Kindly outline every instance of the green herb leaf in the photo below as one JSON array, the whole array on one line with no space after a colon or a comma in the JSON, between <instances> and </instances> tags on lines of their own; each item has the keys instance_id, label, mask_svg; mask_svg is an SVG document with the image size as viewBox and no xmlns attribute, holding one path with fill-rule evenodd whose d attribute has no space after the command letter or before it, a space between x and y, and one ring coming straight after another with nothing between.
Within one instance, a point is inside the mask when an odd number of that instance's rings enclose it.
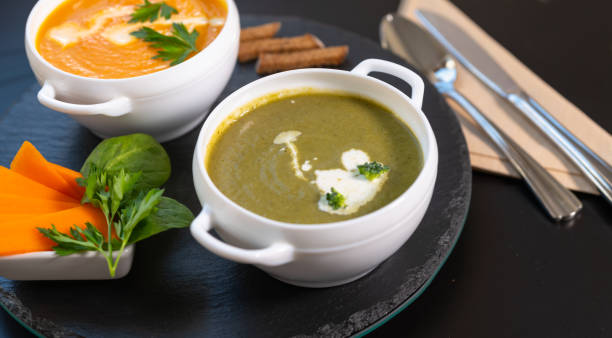
<instances>
[{"instance_id":1,"label":"green herb leaf","mask_svg":"<svg viewBox=\"0 0 612 338\"><path fill-rule=\"evenodd\" d=\"M326 199L329 205L335 210L342 208L346 206L345 201L345 197L340 193L332 187L330 193L326 193Z\"/></svg>"},{"instance_id":2,"label":"green herb leaf","mask_svg":"<svg viewBox=\"0 0 612 338\"><path fill-rule=\"evenodd\" d=\"M134 229L129 240L129 244L137 242L164 231L177 228L184 228L189 226L194 218L193 213L184 205L173 199L166 197L162 197L154 212L152 213L137 225Z\"/></svg>"},{"instance_id":3,"label":"green herb leaf","mask_svg":"<svg viewBox=\"0 0 612 338\"><path fill-rule=\"evenodd\" d=\"M389 167L378 162L374 161L373 162L365 163L362 165L358 165L357 167L360 174L365 176L369 181L371 181L380 176L385 172L389 171Z\"/></svg>"},{"instance_id":4,"label":"green herb leaf","mask_svg":"<svg viewBox=\"0 0 612 338\"><path fill-rule=\"evenodd\" d=\"M195 45L199 34L195 29L190 33L187 29L185 25L181 23L173 23L173 35L178 38L187 43L192 49L196 50Z\"/></svg>"},{"instance_id":5,"label":"green herb leaf","mask_svg":"<svg viewBox=\"0 0 612 338\"><path fill-rule=\"evenodd\" d=\"M135 184L141 176L141 172L133 173L135 174L127 173L123 169L117 174L116 174L112 181L112 186L109 190L111 194L111 214L116 214L125 196L129 196L132 192Z\"/></svg>"},{"instance_id":6,"label":"green herb leaf","mask_svg":"<svg viewBox=\"0 0 612 338\"><path fill-rule=\"evenodd\" d=\"M118 237L123 240L129 240L129 237L136 225L151 214L158 203L160 202L163 190L155 188L148 191L147 194L141 194L135 199L130 202L122 211L120 215L121 233L118 233Z\"/></svg>"},{"instance_id":7,"label":"green herb leaf","mask_svg":"<svg viewBox=\"0 0 612 338\"><path fill-rule=\"evenodd\" d=\"M60 233L52 223L50 230L38 227L36 229L46 237L57 243L58 244L52 248L58 255L63 256L90 250L99 251L102 249L101 245L98 245L99 241L90 241L82 237L83 231L75 225L70 231L71 235ZM102 234L94 227L92 227L98 234L87 233L94 238L98 238L98 235L103 238ZM88 224L89 229L90 224Z\"/></svg>"},{"instance_id":8,"label":"green herb leaf","mask_svg":"<svg viewBox=\"0 0 612 338\"><path fill-rule=\"evenodd\" d=\"M115 175L123 170L127 173L136 174L134 173L141 172L140 176L131 189L136 192L157 188L164 184L170 176L171 170L170 160L164 148L151 136L144 134L132 134L128 135L110 138L103 141L97 145L86 160L80 171L83 175L86 182L89 182L90 167L93 165L108 175Z\"/></svg>"},{"instance_id":9,"label":"green herb leaf","mask_svg":"<svg viewBox=\"0 0 612 338\"><path fill-rule=\"evenodd\" d=\"M178 11L174 8L168 5L164 2L162 2L160 8L160 16L165 18L165 19L169 20L172 14L178 14Z\"/></svg>"},{"instance_id":10,"label":"green herb leaf","mask_svg":"<svg viewBox=\"0 0 612 338\"><path fill-rule=\"evenodd\" d=\"M143 4L138 6L136 10L132 13L132 17L129 23L144 22L148 20L151 22L153 22L161 16L169 20L172 14L177 14L178 12L176 9L168 5L164 2L158 3L152 3L147 0L145 0Z\"/></svg>"},{"instance_id":11,"label":"green herb leaf","mask_svg":"<svg viewBox=\"0 0 612 338\"><path fill-rule=\"evenodd\" d=\"M104 243L104 237L100 231L96 228L89 222L86 223L86 228L84 229L79 228L75 227L79 233L80 234L84 236L88 241L92 243L97 247L102 248Z\"/></svg>"},{"instance_id":12,"label":"green herb leaf","mask_svg":"<svg viewBox=\"0 0 612 338\"><path fill-rule=\"evenodd\" d=\"M148 27L143 27L136 31L129 33L133 36L147 42L151 43L150 46L158 50L158 54L152 58L156 59L161 59L165 61L172 61L169 65L173 66L182 62L192 53L198 51L195 45L199 33L195 29L191 32L188 32L187 28L181 23L173 23L172 37L160 33Z\"/></svg>"}]
</instances>

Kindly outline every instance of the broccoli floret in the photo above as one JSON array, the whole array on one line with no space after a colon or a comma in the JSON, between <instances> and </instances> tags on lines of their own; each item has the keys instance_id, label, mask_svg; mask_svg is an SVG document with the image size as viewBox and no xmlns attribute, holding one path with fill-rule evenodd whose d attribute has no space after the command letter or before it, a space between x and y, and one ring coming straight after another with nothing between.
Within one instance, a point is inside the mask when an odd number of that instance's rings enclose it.
<instances>
[{"instance_id":1,"label":"broccoli floret","mask_svg":"<svg viewBox=\"0 0 612 338\"><path fill-rule=\"evenodd\" d=\"M329 205L335 210L342 208L346 206L345 201L345 197L340 193L332 187L330 193L326 193L326 199Z\"/></svg>"},{"instance_id":2,"label":"broccoli floret","mask_svg":"<svg viewBox=\"0 0 612 338\"><path fill-rule=\"evenodd\" d=\"M369 181L373 180L389 170L389 167L378 162L374 161L372 162L366 163L357 166L360 174L366 177Z\"/></svg>"}]
</instances>

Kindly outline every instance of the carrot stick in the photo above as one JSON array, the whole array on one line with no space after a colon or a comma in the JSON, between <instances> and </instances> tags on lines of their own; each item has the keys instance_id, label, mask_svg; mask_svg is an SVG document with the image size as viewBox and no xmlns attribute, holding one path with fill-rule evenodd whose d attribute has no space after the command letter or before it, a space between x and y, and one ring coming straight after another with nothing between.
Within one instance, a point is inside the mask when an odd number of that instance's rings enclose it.
<instances>
[{"instance_id":1,"label":"carrot stick","mask_svg":"<svg viewBox=\"0 0 612 338\"><path fill-rule=\"evenodd\" d=\"M57 230L64 233L69 233L69 228L75 225L80 227L84 227L86 222L90 222L106 236L107 230L106 220L104 215L101 210L90 205L86 204L73 208L53 213L38 215L34 217L19 219L4 223L0 223L0 256L12 255L30 252L43 251L51 250L55 243L51 240L43 236L36 228L50 228L52 224L56 226Z\"/></svg>"},{"instance_id":2,"label":"carrot stick","mask_svg":"<svg viewBox=\"0 0 612 338\"><path fill-rule=\"evenodd\" d=\"M0 217L0 224L5 223L14 222L14 221L23 219L32 218L33 214L37 216L42 214L21 213L8 213L6 214L1 214Z\"/></svg>"},{"instance_id":3,"label":"carrot stick","mask_svg":"<svg viewBox=\"0 0 612 338\"><path fill-rule=\"evenodd\" d=\"M81 204L76 201L69 202L58 200L44 199L31 197L27 197L16 195L4 194L0 193L0 222L4 222L6 214L39 214L55 212L76 207Z\"/></svg>"},{"instance_id":4,"label":"carrot stick","mask_svg":"<svg viewBox=\"0 0 612 338\"><path fill-rule=\"evenodd\" d=\"M50 167L47 161L33 145L29 142L25 141L13 159L10 166L11 170L16 172L46 186L76 199L80 199L76 192L61 175L60 176L54 168Z\"/></svg>"},{"instance_id":5,"label":"carrot stick","mask_svg":"<svg viewBox=\"0 0 612 338\"><path fill-rule=\"evenodd\" d=\"M54 163L48 162L51 168L55 169L58 174L63 177L81 199L85 192L85 188L78 185L76 181L77 178L81 178L83 177L81 173L59 165Z\"/></svg>"},{"instance_id":6,"label":"carrot stick","mask_svg":"<svg viewBox=\"0 0 612 338\"><path fill-rule=\"evenodd\" d=\"M48 187L7 168L0 166L0 193L5 194L17 195L25 197L31 197L44 199L57 200L67 202L80 202L80 200Z\"/></svg>"}]
</instances>

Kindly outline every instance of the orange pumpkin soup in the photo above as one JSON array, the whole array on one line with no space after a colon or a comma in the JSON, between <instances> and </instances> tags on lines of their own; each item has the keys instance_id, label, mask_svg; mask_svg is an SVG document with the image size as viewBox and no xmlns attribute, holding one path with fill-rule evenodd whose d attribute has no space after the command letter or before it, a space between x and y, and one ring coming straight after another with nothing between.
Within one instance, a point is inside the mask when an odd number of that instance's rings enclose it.
<instances>
[{"instance_id":1,"label":"orange pumpkin soup","mask_svg":"<svg viewBox=\"0 0 612 338\"><path fill-rule=\"evenodd\" d=\"M133 23L128 23L139 6L144 4L144 0L66 0L61 4L45 19L38 32L36 40L36 48L43 58L56 67L70 73L87 77L111 79L132 77L147 74L168 68L171 62L153 58L159 52L148 43L129 34L146 26L164 35L171 35L172 23L182 23L189 31L196 30L199 34L196 43L197 50L202 50L218 35L224 24L227 14L227 6L224 0L165 0L166 4L176 9L178 13L173 14L168 20L160 16L157 20ZM153 4L161 2L160 0L151 0Z\"/></svg>"}]
</instances>

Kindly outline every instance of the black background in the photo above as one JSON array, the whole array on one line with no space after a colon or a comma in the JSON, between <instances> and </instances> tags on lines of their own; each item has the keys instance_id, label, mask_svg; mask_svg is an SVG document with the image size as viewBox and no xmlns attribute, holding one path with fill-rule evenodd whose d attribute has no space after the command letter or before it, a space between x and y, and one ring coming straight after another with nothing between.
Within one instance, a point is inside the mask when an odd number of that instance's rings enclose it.
<instances>
[{"instance_id":1,"label":"black background","mask_svg":"<svg viewBox=\"0 0 612 338\"><path fill-rule=\"evenodd\" d=\"M524 185L518 180L474 172L471 208L464 231L453 253L433 283L417 301L369 336L456 337L612 337L612 258L612 209L602 198L580 194L585 210L571 226L558 226L548 220ZM576 2L569 0L456 0L452 1L529 67L608 131L612 131L612 116L607 98L612 90L612 31L611 8L607 1L593 0ZM339 26L376 40L379 20L383 14L397 9L398 1L384 0L368 1L334 0L287 1L277 0L244 0L236 2L242 13L300 16ZM0 110L5 111L33 79L23 52L23 29L28 12L34 0L5 3L0 18L2 43L0 49ZM2 311L0 315L0 336L28 336L27 332Z\"/></svg>"}]
</instances>

